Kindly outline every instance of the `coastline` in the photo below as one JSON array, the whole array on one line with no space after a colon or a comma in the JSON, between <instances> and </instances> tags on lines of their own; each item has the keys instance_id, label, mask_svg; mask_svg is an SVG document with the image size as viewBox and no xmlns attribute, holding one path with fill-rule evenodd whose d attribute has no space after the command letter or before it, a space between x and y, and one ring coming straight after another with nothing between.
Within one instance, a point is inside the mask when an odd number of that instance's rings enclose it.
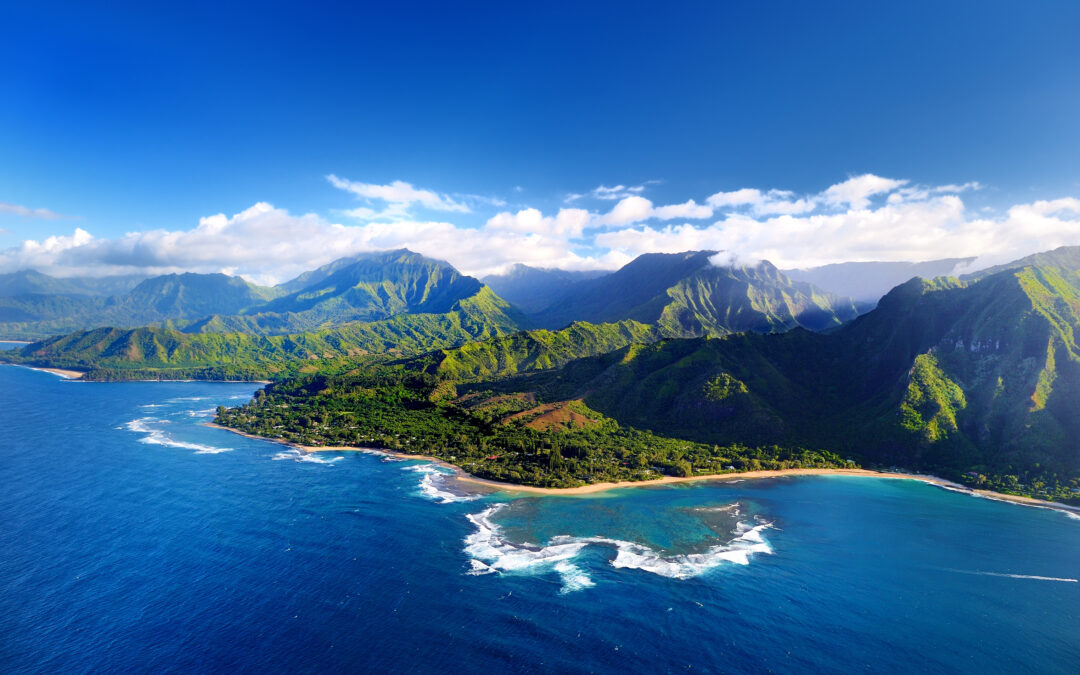
<instances>
[{"instance_id":1,"label":"coastline","mask_svg":"<svg viewBox=\"0 0 1080 675\"><path fill-rule=\"evenodd\" d=\"M961 484L933 475L875 471L867 469L793 469L752 471L684 477L667 476L653 480L606 482L568 488L549 488L521 485L477 477L442 459L433 456L402 453L385 449L348 446L303 446L280 439L261 437L207 421L206 426L225 430L252 439L279 443L308 453L323 452L358 452L383 455L397 458L431 462L454 471L458 481L503 492L558 496L575 496L599 493L615 489L709 481L731 481L776 478L790 476L812 476L816 475L855 476L900 480L914 480L971 496L1024 506L1062 511L1080 517L1080 507L1026 497L970 488Z\"/></svg>"},{"instance_id":2,"label":"coastline","mask_svg":"<svg viewBox=\"0 0 1080 675\"><path fill-rule=\"evenodd\" d=\"M28 366L20 364L2 364L18 367L22 367L37 371L50 373L61 377L65 379L73 380L82 379L85 373L81 371L70 370L66 369L50 368Z\"/></svg>"}]
</instances>

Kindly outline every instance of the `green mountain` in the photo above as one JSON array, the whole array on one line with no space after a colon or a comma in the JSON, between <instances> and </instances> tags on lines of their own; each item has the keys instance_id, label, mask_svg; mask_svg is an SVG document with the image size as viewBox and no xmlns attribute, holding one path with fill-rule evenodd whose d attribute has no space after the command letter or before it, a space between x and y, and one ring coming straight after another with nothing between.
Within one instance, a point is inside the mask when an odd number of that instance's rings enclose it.
<instances>
[{"instance_id":1,"label":"green mountain","mask_svg":"<svg viewBox=\"0 0 1080 675\"><path fill-rule=\"evenodd\" d=\"M93 297L79 290L83 285L30 272L13 277L7 285L13 290L37 288L40 292L0 298L0 337L41 337L101 326L132 327L153 324L186 332L241 332L282 335L319 330L354 321L378 321L404 314L437 315L453 311L461 301L478 296L484 284L461 273L446 263L401 250L340 259L275 288L258 287L239 278L218 274L173 274L146 279L123 294L110 297ZM514 324L523 326L528 322L517 310L506 309L515 315Z\"/></svg>"},{"instance_id":2,"label":"green mountain","mask_svg":"<svg viewBox=\"0 0 1080 675\"><path fill-rule=\"evenodd\" d=\"M221 274L171 274L143 280L125 294L105 297L84 293L60 292L80 287L81 283L31 273L22 275L24 279L33 279L41 290L49 292L0 297L0 336L17 338L59 334L94 326L107 325L129 327L170 320L192 320L214 313L237 313L250 306L264 303L278 293L274 290L253 285L241 279Z\"/></svg>"},{"instance_id":3,"label":"green mountain","mask_svg":"<svg viewBox=\"0 0 1080 675\"><path fill-rule=\"evenodd\" d=\"M126 293L147 277L132 275L105 277L79 277L57 278L32 270L21 270L12 273L0 274L0 297L7 297L27 295L107 296Z\"/></svg>"},{"instance_id":4,"label":"green mountain","mask_svg":"<svg viewBox=\"0 0 1080 675\"><path fill-rule=\"evenodd\" d=\"M556 374L513 378L500 384L500 390L529 390L541 400L582 399L589 407L622 423L703 442L779 443L826 447L871 461L946 471L974 470L1003 475L1036 470L1080 477L1080 421L1073 411L1080 398L1080 357L1075 336L1080 329L1080 275L1075 268L1027 267L1002 272L967 285L954 279L912 280L886 295L876 309L830 335L797 329L781 335L740 334L718 339L670 340L650 345L633 345L608 355L569 363Z\"/></svg>"},{"instance_id":5,"label":"green mountain","mask_svg":"<svg viewBox=\"0 0 1080 675\"><path fill-rule=\"evenodd\" d=\"M517 263L504 274L484 277L482 281L493 289L496 293L527 313L537 313L547 308L554 302L568 293L578 283L610 274L610 271L571 271L556 269L536 268Z\"/></svg>"},{"instance_id":6,"label":"green mountain","mask_svg":"<svg viewBox=\"0 0 1080 675\"><path fill-rule=\"evenodd\" d=\"M808 283L827 292L840 296L853 298L856 302L873 306L883 296L896 286L915 277L929 279L952 274L958 267L973 262L976 258L948 258L923 262L848 262L803 269L789 269L782 271L786 276L795 281Z\"/></svg>"},{"instance_id":7,"label":"green mountain","mask_svg":"<svg viewBox=\"0 0 1080 675\"><path fill-rule=\"evenodd\" d=\"M476 279L462 274L446 262L431 259L404 249L394 251L366 254L350 259L341 259L287 283L286 289L303 284L302 288L248 311L242 321L250 329L274 332L322 327L353 321L378 321L402 314L440 314L448 312L461 300L476 295L484 285Z\"/></svg>"},{"instance_id":8,"label":"green mountain","mask_svg":"<svg viewBox=\"0 0 1080 675\"><path fill-rule=\"evenodd\" d=\"M1063 246L1056 249L1031 255L1003 264L987 268L961 276L963 280L976 280L1008 270L1013 270L1025 267L1049 267L1068 270L1080 269L1080 246Z\"/></svg>"},{"instance_id":9,"label":"green mountain","mask_svg":"<svg viewBox=\"0 0 1080 675\"><path fill-rule=\"evenodd\" d=\"M770 332L787 330L797 326L818 330L836 327L858 314L853 302L824 293L807 284L793 282L767 261L751 266L717 266L709 261L717 252L696 251L677 254L644 254L614 273L599 278L578 282L546 309L530 317L539 325L550 328L562 327L574 321L606 323L627 319L660 326L668 333L681 336L720 335L744 331Z\"/></svg>"},{"instance_id":10,"label":"green mountain","mask_svg":"<svg viewBox=\"0 0 1080 675\"><path fill-rule=\"evenodd\" d=\"M286 372L296 372L319 360L376 355L406 356L512 333L520 329L514 309L484 285L472 296L456 302L447 313L435 314L404 314L376 322L354 322L329 329L286 335L261 335L249 333L183 332L166 326L129 329L101 328L41 340L17 351L0 354L5 361L35 365L87 370L91 379L181 379L241 379L264 378Z\"/></svg>"},{"instance_id":11,"label":"green mountain","mask_svg":"<svg viewBox=\"0 0 1080 675\"><path fill-rule=\"evenodd\" d=\"M246 430L315 443L387 442L409 433L418 451L468 459L469 467L491 476L537 484L573 484L601 477L648 477L633 467L659 466L666 473L708 473L730 464L739 469L842 461L806 448L820 448L868 463L936 472L978 487L1063 500L1080 499L1080 344L1080 267L1059 256L1052 265L1011 268L968 283L954 278L914 279L891 290L872 311L834 331L819 333L799 328L783 333L737 333L718 338L664 339L663 328L629 321L605 325L575 324L561 331L528 331L391 362L356 364L348 372L302 375L270 387L263 406L253 404L222 415L223 421ZM310 422L342 417L342 426ZM518 448L505 457L489 448ZM298 413L281 413L279 400Z\"/></svg>"}]
</instances>

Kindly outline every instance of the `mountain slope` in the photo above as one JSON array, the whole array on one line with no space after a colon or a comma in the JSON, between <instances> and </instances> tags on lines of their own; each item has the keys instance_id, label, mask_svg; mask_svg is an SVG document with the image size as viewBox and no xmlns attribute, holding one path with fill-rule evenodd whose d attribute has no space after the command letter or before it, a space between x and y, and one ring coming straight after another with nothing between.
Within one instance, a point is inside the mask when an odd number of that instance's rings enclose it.
<instances>
[{"instance_id":1,"label":"mountain slope","mask_svg":"<svg viewBox=\"0 0 1080 675\"><path fill-rule=\"evenodd\" d=\"M891 289L915 277L929 279L953 274L957 267L972 262L976 258L950 258L923 262L855 262L832 264L813 268L784 270L784 275L793 280L809 283L822 290L839 296L850 297L860 303L874 304Z\"/></svg>"},{"instance_id":2,"label":"mountain slope","mask_svg":"<svg viewBox=\"0 0 1080 675\"><path fill-rule=\"evenodd\" d=\"M556 269L536 268L517 263L504 274L484 277L482 281L493 289L496 293L527 313L536 313L545 309L569 291L576 283L608 275L610 271L571 271Z\"/></svg>"},{"instance_id":3,"label":"mountain slope","mask_svg":"<svg viewBox=\"0 0 1080 675\"><path fill-rule=\"evenodd\" d=\"M560 327L574 321L605 323L626 319L647 323L657 323L670 333L683 336L720 335L749 330L766 332L787 330L798 325L818 330L837 326L858 314L853 303L823 293L806 284L792 282L767 261L753 266L717 266L709 262L716 252L695 251L676 254L645 254L608 276L577 283L550 307L532 317L541 327Z\"/></svg>"},{"instance_id":4,"label":"mountain slope","mask_svg":"<svg viewBox=\"0 0 1080 675\"><path fill-rule=\"evenodd\" d=\"M799 443L844 450L874 460L911 466L953 469L987 467L1006 473L1013 467L1037 467L1080 475L1080 424L1074 411L1080 392L1080 359L1075 336L1080 329L1080 273L1030 267L1000 273L966 286L957 281L912 281L893 290L875 310L830 335L797 330L781 335L739 334L720 339L674 340L646 346L634 345L608 356L570 363L548 382L536 376L516 384L539 392L543 400L582 396L590 407L623 423L706 442Z\"/></svg>"},{"instance_id":5,"label":"mountain slope","mask_svg":"<svg viewBox=\"0 0 1080 675\"><path fill-rule=\"evenodd\" d=\"M68 294L55 291L80 287L76 283L52 279L68 285L38 284L52 290L48 293L26 294L0 298L0 335L10 337L38 337L104 325L130 327L170 320L191 320L213 313L236 313L250 306L260 304L276 294L274 290L253 285L239 278L220 274L199 274L188 273L159 276L141 281L125 294L106 297L92 295L88 292ZM31 278L53 279L35 273Z\"/></svg>"},{"instance_id":6,"label":"mountain slope","mask_svg":"<svg viewBox=\"0 0 1080 675\"><path fill-rule=\"evenodd\" d=\"M187 333L165 327L146 327L131 329L105 328L77 332L36 342L22 349L0 355L5 361L35 365L89 370L91 379L161 378L242 379L263 378L286 371L296 371L312 360L383 354L405 356L507 334L518 330L510 306L484 286L476 295L461 301L447 313L401 315L377 322L356 322L321 331L284 335L259 335L247 333Z\"/></svg>"}]
</instances>

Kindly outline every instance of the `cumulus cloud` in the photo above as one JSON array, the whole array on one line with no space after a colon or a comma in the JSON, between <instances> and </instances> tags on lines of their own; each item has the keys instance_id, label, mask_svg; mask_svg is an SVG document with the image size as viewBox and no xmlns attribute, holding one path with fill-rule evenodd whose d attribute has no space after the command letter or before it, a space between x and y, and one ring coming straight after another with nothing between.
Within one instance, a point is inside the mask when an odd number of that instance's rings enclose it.
<instances>
[{"instance_id":1,"label":"cumulus cloud","mask_svg":"<svg viewBox=\"0 0 1080 675\"><path fill-rule=\"evenodd\" d=\"M64 218L65 217L46 208L31 208L17 204L0 202L0 214L8 214L31 218L35 218L49 220Z\"/></svg>"},{"instance_id":2,"label":"cumulus cloud","mask_svg":"<svg viewBox=\"0 0 1080 675\"><path fill-rule=\"evenodd\" d=\"M921 261L950 256L980 256L974 269L1063 245L1080 244L1080 201L1071 198L1013 206L999 219L970 215L959 196L952 194L911 202L888 203L875 209L852 208L843 212L757 218L737 212L705 228L685 224L659 228L644 226L597 234L595 245L619 251L631 257L649 251L673 252L695 249L723 250L744 259L767 259L781 267L806 267L846 261Z\"/></svg>"},{"instance_id":3,"label":"cumulus cloud","mask_svg":"<svg viewBox=\"0 0 1080 675\"><path fill-rule=\"evenodd\" d=\"M723 252L717 262L769 260L781 267L806 267L845 261L917 261L956 256L980 256L972 270L1059 246L1080 244L1080 200L1070 197L1014 205L1002 211L970 210L964 203L962 193L982 187L978 183L932 186L868 175L852 177L817 193L801 196L786 190L749 188L713 194L703 204L692 200L658 207L640 194L624 194L608 211L598 214L579 208L564 208L549 213L530 207L493 212L478 226L438 220L420 220L404 215L410 205L438 202L446 206L448 197L408 185L387 191L359 189L379 202L356 207L355 216L363 222L343 225L316 214L297 215L263 202L235 214L207 216L189 229L141 231L110 239L93 237L85 228L22 243L0 251L0 273L31 267L58 276L191 271L236 273L261 283L279 282L337 258L361 252L406 247L426 255L449 261L464 272L480 276L504 270L514 263L569 269L612 269L643 253L709 249ZM403 207L399 218L379 220L375 216L395 205Z\"/></svg>"},{"instance_id":4,"label":"cumulus cloud","mask_svg":"<svg viewBox=\"0 0 1080 675\"><path fill-rule=\"evenodd\" d=\"M684 203L657 207L648 199L640 196L633 195L622 198L608 213L596 218L594 224L600 226L606 225L619 226L641 222L652 219L665 220L680 219L702 219L711 217L713 213L713 208L707 204L699 205L692 199Z\"/></svg>"},{"instance_id":5,"label":"cumulus cloud","mask_svg":"<svg viewBox=\"0 0 1080 675\"><path fill-rule=\"evenodd\" d=\"M644 184L635 186L626 186L621 184L612 186L607 186L601 185L586 193L571 193L564 199L567 203L579 200L584 198L588 198L613 201L634 195L638 195L644 191L647 183L653 183L658 181L648 181Z\"/></svg>"},{"instance_id":6,"label":"cumulus cloud","mask_svg":"<svg viewBox=\"0 0 1080 675\"><path fill-rule=\"evenodd\" d=\"M371 203L385 203L385 210L377 212L367 208L356 209L347 213L352 216L365 218L386 217L396 218L405 216L408 212L409 207L415 204L434 211L467 213L472 210L465 204L455 200L447 195L441 195L431 190L416 188L412 184L399 180L386 185L356 182L330 174L326 178L334 187L351 193Z\"/></svg>"},{"instance_id":7,"label":"cumulus cloud","mask_svg":"<svg viewBox=\"0 0 1080 675\"><path fill-rule=\"evenodd\" d=\"M825 190L822 196L826 203L834 206L847 205L855 209L862 209L869 205L871 197L890 192L906 184L908 180L899 180L884 178L871 174L863 174L834 185Z\"/></svg>"},{"instance_id":8,"label":"cumulus cloud","mask_svg":"<svg viewBox=\"0 0 1080 675\"><path fill-rule=\"evenodd\" d=\"M716 193L707 198L706 203L717 210L729 210L747 207L754 213L761 215L782 214L794 214L803 213L813 210L817 205L816 199L808 198L795 198L795 193L786 190L772 189L764 192L754 188L744 188L733 191Z\"/></svg>"},{"instance_id":9,"label":"cumulus cloud","mask_svg":"<svg viewBox=\"0 0 1080 675\"><path fill-rule=\"evenodd\" d=\"M0 272L31 268L59 276L139 273L158 274L186 271L237 273L259 283L276 283L338 258L362 252L406 247L428 256L450 261L466 273L482 275L502 270L517 262L570 269L590 269L626 263L623 254L583 256L574 252L570 239L580 235L590 215L581 209L564 209L549 218L534 209L497 215L481 228L462 227L446 222L399 221L348 226L329 222L314 214L296 215L267 203L259 203L233 216L219 214L203 218L190 230L134 232L115 239L100 239L79 228L70 235L48 237L42 241L29 240L0 252Z\"/></svg>"}]
</instances>

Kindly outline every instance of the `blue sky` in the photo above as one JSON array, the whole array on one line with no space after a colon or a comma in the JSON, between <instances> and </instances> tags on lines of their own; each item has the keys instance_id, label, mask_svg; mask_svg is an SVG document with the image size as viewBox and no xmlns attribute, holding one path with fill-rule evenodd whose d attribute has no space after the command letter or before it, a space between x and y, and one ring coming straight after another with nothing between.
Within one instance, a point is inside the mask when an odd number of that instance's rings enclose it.
<instances>
[{"instance_id":1,"label":"blue sky","mask_svg":"<svg viewBox=\"0 0 1080 675\"><path fill-rule=\"evenodd\" d=\"M528 262L582 267L617 264L652 241L659 250L683 242L731 246L751 235L648 237L687 225L703 231L731 218L719 209L702 218L614 222L611 195L640 196L659 208L744 189L791 191L786 200L812 199L848 179L868 174L930 191L922 206L934 206L941 187L979 184L958 191L947 227L968 227L968 236L933 244L975 247L940 254L1004 255L1022 244L970 237L974 220L1016 228L1009 209L1049 201L1040 213L1060 222L1025 232L1028 247L1068 242L1073 195L1080 195L1080 6L1073 3L707 3L647 3L346 4L205 5L6 3L0 27L0 245L0 272L19 265L99 270L127 232L189 232L215 213L233 220L257 204L271 204L279 218L308 219L275 229L282 237L301 236L305 228L384 226L401 234L391 243L441 249L431 223L482 231L493 218L535 209L548 220L571 207L592 213L589 223L562 227L564 241L546 257L517 256ZM122 267L222 269L271 278L251 262L181 254L124 259ZM355 185L391 186L397 180L466 208L450 211L419 199L397 206L333 185L330 174ZM853 247L850 242L816 258L792 251L790 265L854 257L920 257L922 248ZM39 254L49 236L68 253L64 260L29 255L24 240ZM523 241L508 239L491 261L509 263ZM612 235L620 226L645 232L632 246ZM354 248L380 245L370 231L348 238ZM493 267L462 256L455 264L481 273ZM836 217L842 204L821 199L819 212ZM738 252L779 257L771 244ZM874 193L870 211L883 209L889 191ZM749 213L764 228L771 212ZM510 230L527 235L528 217ZM69 251L90 242L94 255ZM590 191L621 185L626 189L607 194Z\"/></svg>"}]
</instances>

